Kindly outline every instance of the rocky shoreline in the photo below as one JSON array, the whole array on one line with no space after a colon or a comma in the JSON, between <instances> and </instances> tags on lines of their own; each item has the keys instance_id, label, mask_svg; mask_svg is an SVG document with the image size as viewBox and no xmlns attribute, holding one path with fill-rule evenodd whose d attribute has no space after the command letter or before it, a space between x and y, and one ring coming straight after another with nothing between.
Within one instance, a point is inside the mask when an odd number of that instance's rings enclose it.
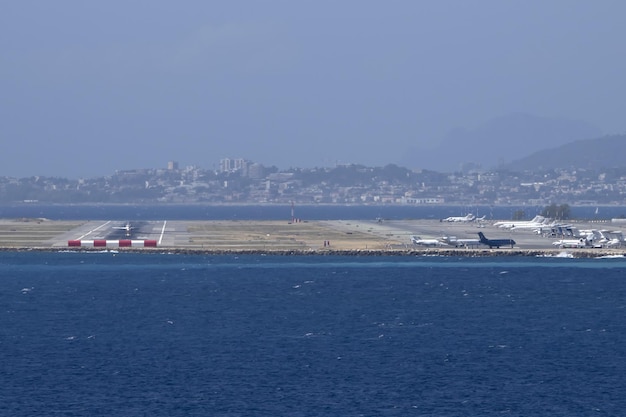
<instances>
[{"instance_id":1,"label":"rocky shoreline","mask_svg":"<svg viewBox=\"0 0 626 417\"><path fill-rule=\"evenodd\" d=\"M435 248L423 249L389 250L366 249L340 250L326 249L322 250L272 249L259 250L255 249L203 249L181 248L84 248L66 248L36 247L0 247L0 252L51 252L98 253L102 252L109 253L162 253L188 255L260 255L283 256L340 256L373 257L389 256L400 257L436 256L449 257L544 257L577 258L625 257L625 250L588 249L555 250L537 249L459 249Z\"/></svg>"}]
</instances>

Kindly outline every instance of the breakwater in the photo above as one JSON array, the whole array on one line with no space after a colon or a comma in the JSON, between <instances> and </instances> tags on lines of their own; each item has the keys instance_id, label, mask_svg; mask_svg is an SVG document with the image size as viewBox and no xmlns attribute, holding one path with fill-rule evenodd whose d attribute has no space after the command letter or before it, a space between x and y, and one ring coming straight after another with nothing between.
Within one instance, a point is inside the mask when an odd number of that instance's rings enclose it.
<instances>
[{"instance_id":1,"label":"breakwater","mask_svg":"<svg viewBox=\"0 0 626 417\"><path fill-rule=\"evenodd\" d=\"M364 257L387 256L409 257L426 256L459 257L538 257L583 258L622 257L626 256L626 250L610 249L581 249L561 250L539 249L447 249L443 248L415 249L400 250L396 249L358 249L344 250L325 249L321 250L311 249L228 249L164 248L125 248L113 249L91 248L66 248L62 249L46 247L0 247L1 252L30 252L34 251L47 252L73 252L78 253L82 252L103 253L160 253L191 255L262 255L285 256L345 256Z\"/></svg>"}]
</instances>

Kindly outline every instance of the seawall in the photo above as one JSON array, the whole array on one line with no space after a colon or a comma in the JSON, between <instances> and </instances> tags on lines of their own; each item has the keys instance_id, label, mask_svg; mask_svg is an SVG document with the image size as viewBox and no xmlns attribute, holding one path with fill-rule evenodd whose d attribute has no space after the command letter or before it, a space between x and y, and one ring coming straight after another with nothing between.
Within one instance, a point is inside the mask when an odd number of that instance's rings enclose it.
<instances>
[{"instance_id":1,"label":"seawall","mask_svg":"<svg viewBox=\"0 0 626 417\"><path fill-rule=\"evenodd\" d=\"M261 255L284 256L340 256L371 257L382 256L405 257L437 256L446 257L556 257L589 258L612 257L626 257L626 251L622 250L588 249L555 250L531 249L442 249L379 250L373 249L335 250L331 249L317 250L278 249L274 250L242 249L201 249L179 248L103 248L70 248L30 247L0 247L0 252L68 252L79 253L84 252L133 253L153 254L158 253L189 255Z\"/></svg>"}]
</instances>

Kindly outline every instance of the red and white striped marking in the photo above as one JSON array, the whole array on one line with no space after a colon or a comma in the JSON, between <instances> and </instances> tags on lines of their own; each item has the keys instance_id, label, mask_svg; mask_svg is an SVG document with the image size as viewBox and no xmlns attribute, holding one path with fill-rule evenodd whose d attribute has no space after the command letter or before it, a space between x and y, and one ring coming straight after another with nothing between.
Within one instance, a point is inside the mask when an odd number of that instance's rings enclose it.
<instances>
[{"instance_id":1,"label":"red and white striped marking","mask_svg":"<svg viewBox=\"0 0 626 417\"><path fill-rule=\"evenodd\" d=\"M93 240L68 240L68 247L157 247L157 240L132 240L128 239L114 240L97 239Z\"/></svg>"}]
</instances>

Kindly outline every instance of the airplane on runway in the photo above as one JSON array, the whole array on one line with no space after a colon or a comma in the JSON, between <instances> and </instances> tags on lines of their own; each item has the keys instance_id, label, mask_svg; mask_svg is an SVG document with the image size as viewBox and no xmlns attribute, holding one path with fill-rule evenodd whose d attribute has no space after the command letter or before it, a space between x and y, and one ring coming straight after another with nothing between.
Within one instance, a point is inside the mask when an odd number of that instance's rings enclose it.
<instances>
[{"instance_id":1,"label":"airplane on runway","mask_svg":"<svg viewBox=\"0 0 626 417\"><path fill-rule=\"evenodd\" d=\"M131 226L130 222L125 222L127 223L123 226L116 226L112 227L113 229L118 230L124 230L127 237L131 235L131 231L136 228Z\"/></svg>"},{"instance_id":2,"label":"airplane on runway","mask_svg":"<svg viewBox=\"0 0 626 417\"><path fill-rule=\"evenodd\" d=\"M445 218L440 221L444 222L469 222L475 220L476 217L472 214L470 213L465 216L452 216Z\"/></svg>"},{"instance_id":3,"label":"airplane on runway","mask_svg":"<svg viewBox=\"0 0 626 417\"><path fill-rule=\"evenodd\" d=\"M423 239L418 236L411 236L411 240L413 244L423 246L448 246L448 244L437 239Z\"/></svg>"},{"instance_id":4,"label":"airplane on runway","mask_svg":"<svg viewBox=\"0 0 626 417\"><path fill-rule=\"evenodd\" d=\"M481 243L479 239L468 239L458 238L455 236L444 236L442 239L443 242L451 246L458 247L472 247L477 246Z\"/></svg>"},{"instance_id":5,"label":"airplane on runway","mask_svg":"<svg viewBox=\"0 0 626 417\"><path fill-rule=\"evenodd\" d=\"M516 242L512 239L489 239L485 237L485 236L482 232L478 232L478 234L480 239L480 243L489 246L490 249L494 247L499 248L502 246L509 246L509 244L512 249Z\"/></svg>"}]
</instances>

